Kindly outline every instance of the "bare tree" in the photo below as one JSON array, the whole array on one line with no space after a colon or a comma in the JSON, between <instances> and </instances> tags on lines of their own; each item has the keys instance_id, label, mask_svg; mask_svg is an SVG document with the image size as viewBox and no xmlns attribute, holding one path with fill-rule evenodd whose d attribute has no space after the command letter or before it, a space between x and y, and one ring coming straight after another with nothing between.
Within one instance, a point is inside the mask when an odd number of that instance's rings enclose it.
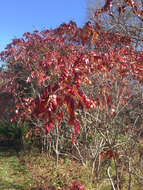
<instances>
[{"instance_id":1,"label":"bare tree","mask_svg":"<svg viewBox=\"0 0 143 190\"><path fill-rule=\"evenodd\" d=\"M132 42L135 48L139 50L143 47L143 20L142 15L143 1L139 0L129 1L133 4L128 3L130 2L125 0L98 0L86 0L87 6L87 19L89 19L95 22L99 21L95 16L95 12L101 12L98 10L102 10L100 16L100 25L102 25L107 31L112 32L117 32L121 34L122 35L128 36Z\"/></svg>"}]
</instances>

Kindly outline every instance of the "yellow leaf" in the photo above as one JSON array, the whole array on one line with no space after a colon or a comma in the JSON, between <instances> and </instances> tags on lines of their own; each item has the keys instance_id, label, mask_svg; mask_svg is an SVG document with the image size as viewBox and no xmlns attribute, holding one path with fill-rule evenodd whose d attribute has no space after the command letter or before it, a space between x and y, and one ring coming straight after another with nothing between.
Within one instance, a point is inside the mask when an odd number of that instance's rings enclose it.
<instances>
[{"instance_id":1,"label":"yellow leaf","mask_svg":"<svg viewBox=\"0 0 143 190\"><path fill-rule=\"evenodd\" d=\"M94 43L98 37L99 36L97 32L94 32L92 36L92 43Z\"/></svg>"}]
</instances>

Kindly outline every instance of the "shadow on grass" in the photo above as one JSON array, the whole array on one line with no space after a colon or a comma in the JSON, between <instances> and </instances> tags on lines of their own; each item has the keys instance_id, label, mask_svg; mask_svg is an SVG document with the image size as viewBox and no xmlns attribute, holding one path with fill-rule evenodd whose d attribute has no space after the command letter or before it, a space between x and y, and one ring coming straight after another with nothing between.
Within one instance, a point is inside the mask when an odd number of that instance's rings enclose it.
<instances>
[{"instance_id":1,"label":"shadow on grass","mask_svg":"<svg viewBox=\"0 0 143 190\"><path fill-rule=\"evenodd\" d=\"M13 156L17 156L19 152L23 150L23 148L20 144L16 143L4 142L0 142L0 156L3 157L7 156L8 157Z\"/></svg>"},{"instance_id":2,"label":"shadow on grass","mask_svg":"<svg viewBox=\"0 0 143 190\"><path fill-rule=\"evenodd\" d=\"M28 185L26 188L26 184L14 183L10 183L10 182L5 180L5 181L1 179L0 180L0 188L4 190L24 190L28 189Z\"/></svg>"},{"instance_id":3,"label":"shadow on grass","mask_svg":"<svg viewBox=\"0 0 143 190\"><path fill-rule=\"evenodd\" d=\"M2 189L5 190L25 190L29 189L30 184L33 184L33 181L30 175L25 166L25 162L20 160L18 156L16 149L15 151L15 146L0 146L0 161L1 165L0 178L0 190Z\"/></svg>"}]
</instances>

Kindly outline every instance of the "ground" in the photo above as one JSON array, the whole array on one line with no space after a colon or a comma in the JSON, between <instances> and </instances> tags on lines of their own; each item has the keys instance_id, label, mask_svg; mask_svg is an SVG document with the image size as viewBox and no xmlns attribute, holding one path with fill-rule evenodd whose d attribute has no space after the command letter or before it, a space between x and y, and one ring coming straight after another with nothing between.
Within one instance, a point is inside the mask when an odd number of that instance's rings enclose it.
<instances>
[{"instance_id":1,"label":"ground","mask_svg":"<svg viewBox=\"0 0 143 190\"><path fill-rule=\"evenodd\" d=\"M41 154L37 152L21 152L17 153L17 152L14 148L4 147L0 147L0 189L5 190L61 190L70 190L71 186L74 181L80 181L81 185L86 183L86 189L90 190L94 189L93 185L93 179L91 176L91 172L88 168L84 167L79 163L73 160L66 158L60 158L58 168L56 165L56 159L53 157L49 157L45 154Z\"/></svg>"}]
</instances>

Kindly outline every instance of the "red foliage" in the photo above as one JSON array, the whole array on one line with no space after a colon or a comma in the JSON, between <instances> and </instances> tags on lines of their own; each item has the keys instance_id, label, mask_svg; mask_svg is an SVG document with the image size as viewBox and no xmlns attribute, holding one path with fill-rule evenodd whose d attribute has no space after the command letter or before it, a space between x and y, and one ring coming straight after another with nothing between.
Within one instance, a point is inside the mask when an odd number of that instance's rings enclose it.
<instances>
[{"instance_id":1,"label":"red foliage","mask_svg":"<svg viewBox=\"0 0 143 190\"><path fill-rule=\"evenodd\" d=\"M112 158L117 159L118 157L118 153L117 152L110 149L105 152L106 153L101 152L100 155L102 161L104 157L108 159L112 160Z\"/></svg>"},{"instance_id":2,"label":"red foliage","mask_svg":"<svg viewBox=\"0 0 143 190\"><path fill-rule=\"evenodd\" d=\"M72 185L72 186L71 190L84 190L85 189L85 185L80 185L82 184L78 181L75 181Z\"/></svg>"},{"instance_id":3,"label":"red foliage","mask_svg":"<svg viewBox=\"0 0 143 190\"><path fill-rule=\"evenodd\" d=\"M82 90L82 85L94 85L90 79L91 74L97 77L101 74L112 81L115 81L118 76L123 79L125 77L135 78L142 82L143 80L142 51L136 52L132 47L129 39L124 38L118 34L111 34L101 29L98 25L94 26L89 22L82 28L78 28L75 23L71 21L69 24L63 24L58 28L54 30L46 30L41 32L27 33L24 34L24 38L18 39L14 39L12 43L2 52L0 56L3 61L8 63L9 71L2 77L8 82L2 87L7 91L11 92L15 98L15 106L17 111L16 118L23 122L25 119L29 120L33 118L37 118L42 119L45 124L46 131L52 130L56 122L61 122L64 118L68 116L68 123L74 127L74 135L78 135L80 123L75 113L77 109L99 108L104 109L107 105L111 108L111 100L109 86L106 82L103 84L99 95L96 100L86 95ZM125 45L118 49L113 46L119 41ZM104 9L109 9L112 1L110 0L105 5ZM99 50L106 45L106 50ZM28 91L30 88L32 93ZM95 26L97 31L95 33Z\"/></svg>"}]
</instances>

